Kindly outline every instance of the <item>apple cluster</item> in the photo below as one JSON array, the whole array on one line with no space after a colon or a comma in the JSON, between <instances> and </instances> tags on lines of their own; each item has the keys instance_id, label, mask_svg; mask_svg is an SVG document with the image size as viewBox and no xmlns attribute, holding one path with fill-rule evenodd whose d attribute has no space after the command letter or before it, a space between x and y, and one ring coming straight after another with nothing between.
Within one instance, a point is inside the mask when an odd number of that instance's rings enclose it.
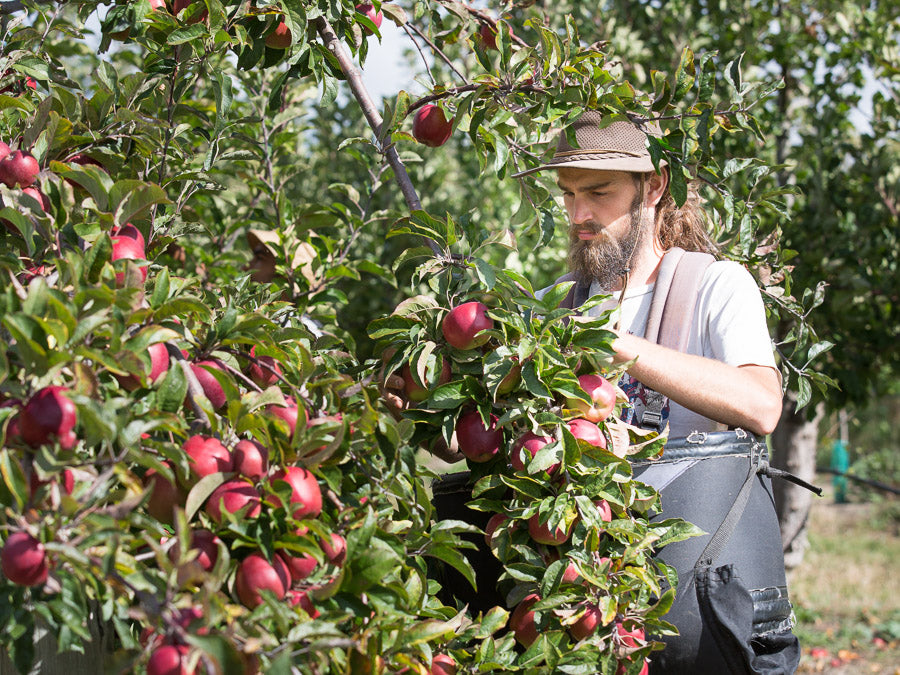
<instances>
[{"instance_id":1,"label":"apple cluster","mask_svg":"<svg viewBox=\"0 0 900 675\"><path fill-rule=\"evenodd\" d=\"M617 405L617 389L604 372L579 372L573 383L544 405L555 413L542 415L544 421L522 413L534 398L523 379L523 367L530 365L527 353L506 346L520 339L507 322L495 319L488 297L433 309L438 318L425 335L437 346L428 356L436 362L423 376L417 354L402 339L394 341L384 357L398 367L411 408L406 414L437 436L443 432L428 416L444 412L452 400L453 430L450 448L462 454L473 474L483 478L503 476L499 481L508 487L502 495L491 490L481 495L493 495L477 508L488 513L484 542L503 563L522 562L517 551L535 550L539 564L556 571L558 588L585 598L538 612L533 607L542 600L540 592L520 583L506 597L513 603L509 626L521 648L529 648L546 625L564 628L574 643L589 639L601 632L616 644L622 673L627 669L630 652L649 645L639 624L634 624L626 603L610 608L603 598L627 571L621 545L605 530L631 517L612 486L598 492L607 496L582 497L582 479L597 480L580 462L581 457L612 458L608 427ZM487 387L488 363L496 364L502 357L508 362ZM570 356L575 370L591 362L576 351ZM429 325L419 316L410 325ZM423 445L430 448L434 442L425 435Z\"/></svg>"}]
</instances>

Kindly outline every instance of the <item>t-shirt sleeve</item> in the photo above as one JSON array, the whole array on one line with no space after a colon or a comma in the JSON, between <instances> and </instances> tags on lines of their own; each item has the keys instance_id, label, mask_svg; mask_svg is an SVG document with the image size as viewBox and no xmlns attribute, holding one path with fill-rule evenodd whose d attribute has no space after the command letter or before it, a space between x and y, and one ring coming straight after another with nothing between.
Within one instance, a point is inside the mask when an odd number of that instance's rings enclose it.
<instances>
[{"instance_id":1,"label":"t-shirt sleeve","mask_svg":"<svg viewBox=\"0 0 900 675\"><path fill-rule=\"evenodd\" d=\"M764 306L760 291L751 274L741 265L732 261L717 261L708 268L701 286L695 320L706 326L706 330L701 332L703 355L735 366L754 365L772 367L777 371L772 342L767 326Z\"/></svg>"}]
</instances>

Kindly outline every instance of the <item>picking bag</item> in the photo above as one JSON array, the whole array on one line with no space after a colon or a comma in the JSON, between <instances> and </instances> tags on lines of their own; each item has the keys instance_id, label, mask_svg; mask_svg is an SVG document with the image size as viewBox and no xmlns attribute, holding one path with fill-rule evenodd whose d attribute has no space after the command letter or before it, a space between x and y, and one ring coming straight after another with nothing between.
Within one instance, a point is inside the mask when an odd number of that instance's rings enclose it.
<instances>
[{"instance_id":1,"label":"picking bag","mask_svg":"<svg viewBox=\"0 0 900 675\"><path fill-rule=\"evenodd\" d=\"M659 559L677 569L679 580L676 598L665 619L679 628L678 636L652 636L666 644L665 650L653 654L650 673L705 675L774 673L794 673L800 660L800 644L792 632L792 612L787 590L779 527L773 498L766 446L743 430L695 434L668 442L660 459L633 463L634 478L654 487L661 495L662 511L650 520L678 517L696 525L708 534L668 545L657 554Z\"/></svg>"}]
</instances>

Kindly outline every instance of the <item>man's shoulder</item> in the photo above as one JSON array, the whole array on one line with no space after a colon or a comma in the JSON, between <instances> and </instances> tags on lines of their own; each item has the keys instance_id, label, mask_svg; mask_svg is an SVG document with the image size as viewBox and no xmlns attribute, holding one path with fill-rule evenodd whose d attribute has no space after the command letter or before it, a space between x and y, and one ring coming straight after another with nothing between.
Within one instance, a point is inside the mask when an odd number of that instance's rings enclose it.
<instances>
[{"instance_id":1,"label":"man's shoulder","mask_svg":"<svg viewBox=\"0 0 900 675\"><path fill-rule=\"evenodd\" d=\"M715 260L706 270L698 293L701 300L705 298L714 304L733 301L737 299L742 301L759 298L761 294L756 279L742 264L731 260Z\"/></svg>"},{"instance_id":2,"label":"man's shoulder","mask_svg":"<svg viewBox=\"0 0 900 675\"><path fill-rule=\"evenodd\" d=\"M735 261L726 259L715 259L706 269L703 277L701 290L714 286L727 285L738 285L744 287L751 286L757 286L756 281L751 273L741 264Z\"/></svg>"}]
</instances>

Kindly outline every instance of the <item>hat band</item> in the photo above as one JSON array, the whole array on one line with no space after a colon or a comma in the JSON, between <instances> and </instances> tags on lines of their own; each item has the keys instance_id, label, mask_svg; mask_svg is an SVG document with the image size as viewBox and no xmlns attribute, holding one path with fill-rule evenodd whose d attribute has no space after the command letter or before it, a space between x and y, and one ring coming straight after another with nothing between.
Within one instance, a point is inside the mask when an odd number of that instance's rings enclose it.
<instances>
[{"instance_id":1,"label":"hat band","mask_svg":"<svg viewBox=\"0 0 900 675\"><path fill-rule=\"evenodd\" d=\"M638 153L620 149L605 149L595 148L589 149L581 148L576 150L566 151L558 151L554 154L553 159L589 155L604 155L609 154L622 155L626 155L639 158L648 156L647 153Z\"/></svg>"}]
</instances>

